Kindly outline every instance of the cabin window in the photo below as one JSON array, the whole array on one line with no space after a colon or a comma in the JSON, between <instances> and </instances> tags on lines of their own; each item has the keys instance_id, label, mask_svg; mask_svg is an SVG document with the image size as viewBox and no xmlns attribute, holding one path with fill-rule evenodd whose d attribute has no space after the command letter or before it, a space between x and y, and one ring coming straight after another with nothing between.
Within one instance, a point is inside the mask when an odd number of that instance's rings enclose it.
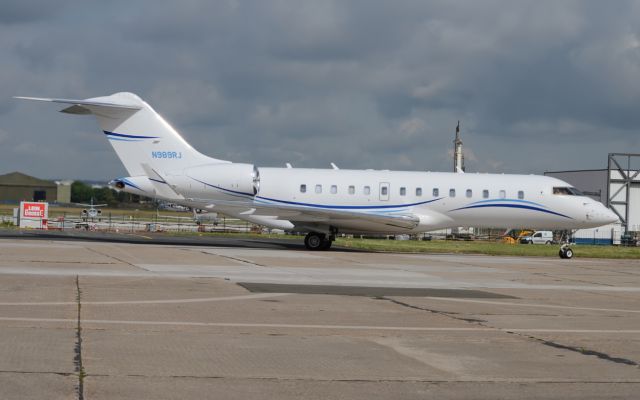
<instances>
[{"instance_id":1,"label":"cabin window","mask_svg":"<svg viewBox=\"0 0 640 400\"><path fill-rule=\"evenodd\" d=\"M354 195L355 193L355 186L351 185L348 188L348 192L350 195Z\"/></svg>"},{"instance_id":2,"label":"cabin window","mask_svg":"<svg viewBox=\"0 0 640 400\"><path fill-rule=\"evenodd\" d=\"M401 187L400 190L400 194L401 196L405 196L406 194L406 187Z\"/></svg>"},{"instance_id":3,"label":"cabin window","mask_svg":"<svg viewBox=\"0 0 640 400\"><path fill-rule=\"evenodd\" d=\"M315 193L319 194L322 193L322 185L318 184L315 187Z\"/></svg>"},{"instance_id":4,"label":"cabin window","mask_svg":"<svg viewBox=\"0 0 640 400\"><path fill-rule=\"evenodd\" d=\"M483 192L482 197L486 199L489 198L489 190L485 190L487 189L483 190Z\"/></svg>"},{"instance_id":5,"label":"cabin window","mask_svg":"<svg viewBox=\"0 0 640 400\"><path fill-rule=\"evenodd\" d=\"M518 199L524 199L524 191L518 191Z\"/></svg>"},{"instance_id":6,"label":"cabin window","mask_svg":"<svg viewBox=\"0 0 640 400\"><path fill-rule=\"evenodd\" d=\"M455 197L456 195L456 190L452 188L452 189L449 190L449 197Z\"/></svg>"},{"instance_id":7,"label":"cabin window","mask_svg":"<svg viewBox=\"0 0 640 400\"><path fill-rule=\"evenodd\" d=\"M336 194L337 192L337 185L331 185L331 186L330 190L331 194Z\"/></svg>"},{"instance_id":8,"label":"cabin window","mask_svg":"<svg viewBox=\"0 0 640 400\"><path fill-rule=\"evenodd\" d=\"M363 191L364 195L370 195L371 189L370 191L370 186L364 186Z\"/></svg>"},{"instance_id":9,"label":"cabin window","mask_svg":"<svg viewBox=\"0 0 640 400\"><path fill-rule=\"evenodd\" d=\"M433 197L438 197L439 195L439 190L438 188L434 188L433 191Z\"/></svg>"},{"instance_id":10,"label":"cabin window","mask_svg":"<svg viewBox=\"0 0 640 400\"><path fill-rule=\"evenodd\" d=\"M422 188L418 187L415 191L415 195L419 197L422 196Z\"/></svg>"},{"instance_id":11,"label":"cabin window","mask_svg":"<svg viewBox=\"0 0 640 400\"><path fill-rule=\"evenodd\" d=\"M471 189L467 189L466 192L466 196L467 198L471 198L473 194Z\"/></svg>"},{"instance_id":12,"label":"cabin window","mask_svg":"<svg viewBox=\"0 0 640 400\"><path fill-rule=\"evenodd\" d=\"M386 186L382 186L381 189L381 195L385 196L388 195L388 187Z\"/></svg>"},{"instance_id":13,"label":"cabin window","mask_svg":"<svg viewBox=\"0 0 640 400\"><path fill-rule=\"evenodd\" d=\"M504 190L500 190L499 193L499 197L502 199L506 198L506 191Z\"/></svg>"},{"instance_id":14,"label":"cabin window","mask_svg":"<svg viewBox=\"0 0 640 400\"><path fill-rule=\"evenodd\" d=\"M307 188L306 184L301 184L300 187L300 192L302 193L306 193Z\"/></svg>"}]
</instances>

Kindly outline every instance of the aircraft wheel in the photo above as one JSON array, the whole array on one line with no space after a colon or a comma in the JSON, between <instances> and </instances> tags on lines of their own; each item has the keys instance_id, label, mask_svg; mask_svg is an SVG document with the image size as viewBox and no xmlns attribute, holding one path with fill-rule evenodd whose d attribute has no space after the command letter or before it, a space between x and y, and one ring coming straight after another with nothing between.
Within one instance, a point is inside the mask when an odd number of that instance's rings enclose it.
<instances>
[{"instance_id":1,"label":"aircraft wheel","mask_svg":"<svg viewBox=\"0 0 640 400\"><path fill-rule=\"evenodd\" d=\"M322 245L321 250L326 250L330 249L330 248L332 244L332 240L328 239L324 239Z\"/></svg>"},{"instance_id":2,"label":"aircraft wheel","mask_svg":"<svg viewBox=\"0 0 640 400\"><path fill-rule=\"evenodd\" d=\"M573 252L571 248L566 248L564 252L566 260L567 259L571 259L573 256Z\"/></svg>"},{"instance_id":3,"label":"aircraft wheel","mask_svg":"<svg viewBox=\"0 0 640 400\"><path fill-rule=\"evenodd\" d=\"M306 235L304 240L305 246L309 250L322 250L325 240L325 235L315 232L311 232Z\"/></svg>"},{"instance_id":4,"label":"aircraft wheel","mask_svg":"<svg viewBox=\"0 0 640 400\"><path fill-rule=\"evenodd\" d=\"M564 247L560 249L559 254L560 258L565 259L571 259L573 256L573 251L571 248L567 247Z\"/></svg>"}]
</instances>

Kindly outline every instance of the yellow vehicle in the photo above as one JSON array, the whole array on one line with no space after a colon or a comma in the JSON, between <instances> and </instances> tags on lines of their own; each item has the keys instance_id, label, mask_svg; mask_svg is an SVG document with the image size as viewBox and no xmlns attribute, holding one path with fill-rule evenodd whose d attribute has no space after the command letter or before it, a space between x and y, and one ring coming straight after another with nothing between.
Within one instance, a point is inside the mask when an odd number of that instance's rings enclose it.
<instances>
[{"instance_id":1,"label":"yellow vehicle","mask_svg":"<svg viewBox=\"0 0 640 400\"><path fill-rule=\"evenodd\" d=\"M532 235L535 231L531 229L511 229L506 231L501 238L503 243L512 244L516 244L520 243L520 239L523 237Z\"/></svg>"}]
</instances>

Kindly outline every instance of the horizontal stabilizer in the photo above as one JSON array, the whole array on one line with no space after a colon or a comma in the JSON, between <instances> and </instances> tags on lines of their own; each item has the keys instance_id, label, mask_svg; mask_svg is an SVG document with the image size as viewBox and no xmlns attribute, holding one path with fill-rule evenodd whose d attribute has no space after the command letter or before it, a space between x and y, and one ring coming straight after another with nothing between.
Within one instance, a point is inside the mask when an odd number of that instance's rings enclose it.
<instances>
[{"instance_id":1,"label":"horizontal stabilizer","mask_svg":"<svg viewBox=\"0 0 640 400\"><path fill-rule=\"evenodd\" d=\"M85 108L81 106L91 106L117 109L140 110L141 106L132 104L112 103L101 102L90 99L85 100L73 99L47 98L16 96L14 98L18 99L40 101L73 105L61 111L63 112L78 113L74 111Z\"/></svg>"},{"instance_id":2,"label":"horizontal stabilizer","mask_svg":"<svg viewBox=\"0 0 640 400\"><path fill-rule=\"evenodd\" d=\"M40 101L72 105L59 111L67 114L86 115L91 114L100 115L113 118L116 117L127 117L138 111L142 108L140 105L128 104L124 101L120 103L96 101L95 99L80 100L76 99L42 98L17 96L14 98L19 99Z\"/></svg>"}]
</instances>

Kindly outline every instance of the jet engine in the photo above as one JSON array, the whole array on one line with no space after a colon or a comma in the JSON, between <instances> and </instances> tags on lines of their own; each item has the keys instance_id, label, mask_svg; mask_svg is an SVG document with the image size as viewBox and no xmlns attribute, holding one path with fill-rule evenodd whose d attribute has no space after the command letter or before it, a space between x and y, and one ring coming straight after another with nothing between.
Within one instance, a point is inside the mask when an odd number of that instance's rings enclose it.
<instances>
[{"instance_id":1,"label":"jet engine","mask_svg":"<svg viewBox=\"0 0 640 400\"><path fill-rule=\"evenodd\" d=\"M154 194L153 187L147 176L137 176L135 177L127 177L117 178L109 182L109 186L117 190L137 195L152 197Z\"/></svg>"},{"instance_id":2,"label":"jet engine","mask_svg":"<svg viewBox=\"0 0 640 400\"><path fill-rule=\"evenodd\" d=\"M183 172L186 176L203 185L204 189L220 190L229 194L238 194L255 195L259 192L260 180L258 168L251 164L233 163L223 163L219 164L211 164L188 168Z\"/></svg>"}]
</instances>

